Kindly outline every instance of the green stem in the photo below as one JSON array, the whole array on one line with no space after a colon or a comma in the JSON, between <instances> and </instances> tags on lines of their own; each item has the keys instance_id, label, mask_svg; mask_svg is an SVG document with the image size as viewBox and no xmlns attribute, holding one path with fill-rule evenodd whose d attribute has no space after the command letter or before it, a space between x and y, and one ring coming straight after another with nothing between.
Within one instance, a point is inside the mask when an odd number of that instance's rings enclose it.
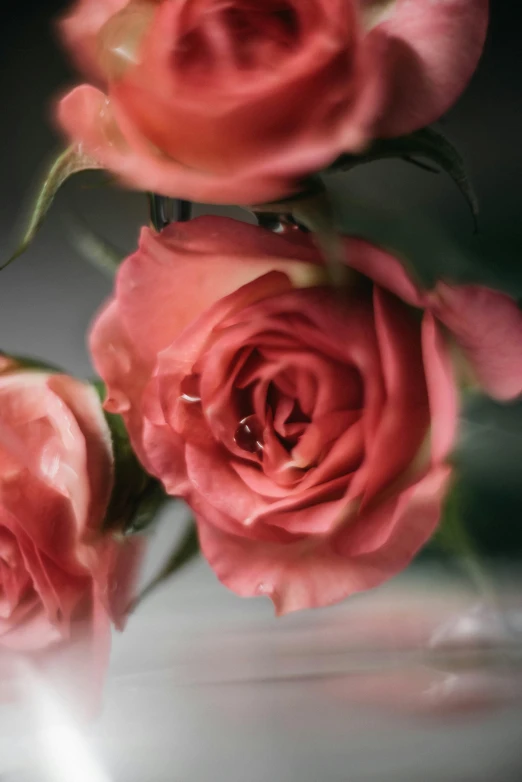
<instances>
[{"instance_id":1,"label":"green stem","mask_svg":"<svg viewBox=\"0 0 522 782\"><path fill-rule=\"evenodd\" d=\"M503 615L497 590L493 580L484 564L482 555L474 540L462 520L459 492L454 489L448 501L445 512L444 520L437 534L436 539L440 546L458 561L461 569L476 592L493 608Z\"/></svg>"},{"instance_id":2,"label":"green stem","mask_svg":"<svg viewBox=\"0 0 522 782\"><path fill-rule=\"evenodd\" d=\"M142 591L134 601L130 607L129 612L134 611L143 600L158 586L196 557L199 552L199 543L195 524L191 521L187 527L180 542L174 547L164 565L157 574Z\"/></svg>"},{"instance_id":3,"label":"green stem","mask_svg":"<svg viewBox=\"0 0 522 782\"><path fill-rule=\"evenodd\" d=\"M180 199L172 199L149 192L148 195L150 219L153 228L159 233L172 222L184 222L191 219L192 211L192 205L191 201Z\"/></svg>"}]
</instances>

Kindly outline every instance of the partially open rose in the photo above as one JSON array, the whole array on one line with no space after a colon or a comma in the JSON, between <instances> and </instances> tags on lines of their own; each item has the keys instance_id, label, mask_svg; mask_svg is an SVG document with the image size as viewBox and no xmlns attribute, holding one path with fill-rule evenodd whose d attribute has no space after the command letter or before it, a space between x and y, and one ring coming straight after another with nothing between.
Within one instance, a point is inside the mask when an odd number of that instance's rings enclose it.
<instances>
[{"instance_id":1,"label":"partially open rose","mask_svg":"<svg viewBox=\"0 0 522 782\"><path fill-rule=\"evenodd\" d=\"M239 0L79 0L60 28L72 55L101 89L85 84L73 90L59 103L59 123L70 138L131 186L203 202L251 204L271 200L296 190L298 180L330 163L341 153L359 151L372 137L403 134L434 121L454 102L472 74L482 49L487 25L488 0Z\"/></svg>"},{"instance_id":2,"label":"partially open rose","mask_svg":"<svg viewBox=\"0 0 522 782\"><path fill-rule=\"evenodd\" d=\"M130 596L129 592L137 548L132 544L123 546L101 529L113 483L113 458L110 435L97 393L91 386L67 376L23 368L9 358L0 356L0 649L22 652L41 652L52 647L82 642L82 654L97 676L107 663L111 623L121 624Z\"/></svg>"},{"instance_id":3,"label":"partially open rose","mask_svg":"<svg viewBox=\"0 0 522 782\"><path fill-rule=\"evenodd\" d=\"M225 218L204 217L169 227L159 235L143 229L139 250L120 267L115 294L94 325L90 343L96 367L108 385L107 409L123 413L133 443L146 468L162 480L168 492L185 497L196 513L202 551L221 580L240 595L268 594L280 613L331 603L359 590L374 586L403 569L436 529L450 469L445 461L454 442L458 410L450 342L440 324L446 322L486 389L506 399L522 392L522 314L507 296L475 286L451 287L443 284L428 294L415 287L396 258L362 241L346 239L346 257L355 271L350 289L341 296L324 284L324 268L309 236L292 230L283 236Z\"/></svg>"}]
</instances>

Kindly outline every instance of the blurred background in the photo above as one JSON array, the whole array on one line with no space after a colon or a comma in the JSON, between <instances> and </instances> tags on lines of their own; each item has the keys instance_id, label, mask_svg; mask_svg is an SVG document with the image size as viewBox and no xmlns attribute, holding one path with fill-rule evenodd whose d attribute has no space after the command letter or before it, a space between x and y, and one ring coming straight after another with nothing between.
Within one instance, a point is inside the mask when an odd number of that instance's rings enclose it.
<instances>
[{"instance_id":1,"label":"blurred background","mask_svg":"<svg viewBox=\"0 0 522 782\"><path fill-rule=\"evenodd\" d=\"M64 779L70 782L191 780L337 782L440 780L514 782L522 777L520 682L495 667L477 689L467 673L459 680L453 662L426 666L416 653L448 621L460 639L469 631L496 643L498 629L488 616L472 612L477 596L455 568L426 552L412 570L383 589L336 608L275 621L268 601L240 601L217 584L204 563L195 563L150 599L116 641L104 712L91 737L98 764L82 777L73 758L51 768L33 749L35 737L23 713L0 702L0 780ZM446 175L428 173L402 162L386 161L362 167L332 185L354 196L398 206L409 214L429 217L477 259L477 277L522 299L522 224L519 193L522 176L522 51L511 0L494 0L487 49L468 90L439 126L463 154L481 205L478 235L460 194ZM0 345L3 350L41 357L83 377L91 374L84 336L95 311L112 289L110 280L82 258L70 236L71 219L78 219L123 253L133 250L140 226L149 219L145 196L100 184L99 177L79 176L63 188L30 251L0 274ZM52 120L52 103L76 79L56 41L52 22L68 5L62 0L3 0L0 33L0 87L4 109L0 129L0 260L6 259L16 244L28 203L45 165L61 144ZM521 631L518 573L522 548L522 404L498 405L475 396L466 408L458 457L463 480L462 499L466 522L498 577L514 628ZM171 507L151 548L146 580L177 535L184 511ZM249 219L241 210L198 208L197 213L212 211ZM466 270L448 268L448 258L440 257L440 269L459 278Z\"/></svg>"}]
</instances>

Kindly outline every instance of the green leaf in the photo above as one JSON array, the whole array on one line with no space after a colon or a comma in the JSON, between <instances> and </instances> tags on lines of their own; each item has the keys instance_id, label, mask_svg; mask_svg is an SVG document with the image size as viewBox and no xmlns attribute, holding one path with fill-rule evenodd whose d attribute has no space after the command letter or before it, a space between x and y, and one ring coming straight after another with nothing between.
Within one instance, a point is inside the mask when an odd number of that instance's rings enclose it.
<instances>
[{"instance_id":1,"label":"green leaf","mask_svg":"<svg viewBox=\"0 0 522 782\"><path fill-rule=\"evenodd\" d=\"M61 374L65 371L57 366L32 357L23 356L4 352L5 351L0 350L0 355L13 360L16 364L12 368L18 370L39 371ZM11 371L9 367L7 371Z\"/></svg>"},{"instance_id":2,"label":"green leaf","mask_svg":"<svg viewBox=\"0 0 522 782\"><path fill-rule=\"evenodd\" d=\"M441 520L432 540L435 545L439 546L446 551L454 555L467 553L471 545L469 536L462 522L462 497L459 485L454 481L447 494L443 509L441 516Z\"/></svg>"},{"instance_id":3,"label":"green leaf","mask_svg":"<svg viewBox=\"0 0 522 782\"><path fill-rule=\"evenodd\" d=\"M464 514L460 484L455 481L447 496L439 526L432 540L432 544L440 548L459 562L461 569L480 597L484 599L491 605L496 607L498 600L497 591L473 537L467 528L463 520Z\"/></svg>"},{"instance_id":4,"label":"green leaf","mask_svg":"<svg viewBox=\"0 0 522 782\"><path fill-rule=\"evenodd\" d=\"M134 506L131 514L128 514L124 530L127 535L137 534L142 532L152 525L155 521L161 508L169 498L167 496L161 483L154 478L150 478L142 491L138 501Z\"/></svg>"},{"instance_id":5,"label":"green leaf","mask_svg":"<svg viewBox=\"0 0 522 782\"><path fill-rule=\"evenodd\" d=\"M168 499L159 481L145 472L134 452L122 417L116 414L104 412L110 430L114 457L114 483L111 497L104 522L104 529L116 530L125 534L134 534L142 531L153 523L162 504ZM105 385L100 381L92 382L102 402L105 397Z\"/></svg>"},{"instance_id":6,"label":"green leaf","mask_svg":"<svg viewBox=\"0 0 522 782\"><path fill-rule=\"evenodd\" d=\"M57 193L63 184L73 175L85 170L101 169L100 164L82 152L75 146L71 146L59 155L53 162L47 172L38 190L27 220L25 229L19 244L12 256L0 267L1 271L27 250L33 240L45 217Z\"/></svg>"},{"instance_id":7,"label":"green leaf","mask_svg":"<svg viewBox=\"0 0 522 782\"><path fill-rule=\"evenodd\" d=\"M476 231L479 210L477 197L466 174L464 162L460 154L450 141L441 133L431 128L424 128L406 136L394 138L376 140L362 155L342 155L328 168L326 172L343 171L348 171L358 165L388 158L401 158L409 162L420 164L415 158L421 158L429 161L448 174L459 188L466 200L472 213Z\"/></svg>"},{"instance_id":8,"label":"green leaf","mask_svg":"<svg viewBox=\"0 0 522 782\"><path fill-rule=\"evenodd\" d=\"M115 464L114 485L104 524L105 529L116 529L126 534L132 534L146 528L154 519L166 496L160 484L143 470L133 450L122 417L116 414L105 413L106 418L111 432Z\"/></svg>"},{"instance_id":9,"label":"green leaf","mask_svg":"<svg viewBox=\"0 0 522 782\"><path fill-rule=\"evenodd\" d=\"M130 610L134 610L153 590L193 559L199 554L199 543L195 523L191 521L185 531L181 540L173 549L169 555L167 561L157 574L136 599L132 605Z\"/></svg>"}]
</instances>

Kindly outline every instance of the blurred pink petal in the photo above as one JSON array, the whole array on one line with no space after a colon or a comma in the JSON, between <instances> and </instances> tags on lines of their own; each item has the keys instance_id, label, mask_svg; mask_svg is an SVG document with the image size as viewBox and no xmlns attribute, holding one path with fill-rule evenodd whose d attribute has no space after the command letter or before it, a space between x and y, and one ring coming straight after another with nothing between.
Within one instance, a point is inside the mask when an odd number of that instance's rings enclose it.
<instances>
[{"instance_id":1,"label":"blurred pink petal","mask_svg":"<svg viewBox=\"0 0 522 782\"><path fill-rule=\"evenodd\" d=\"M432 311L452 333L465 354L478 380L488 394L499 400L513 399L522 393L522 312L513 299L503 293L476 285L451 286L440 282L429 297Z\"/></svg>"},{"instance_id":2,"label":"blurred pink petal","mask_svg":"<svg viewBox=\"0 0 522 782\"><path fill-rule=\"evenodd\" d=\"M387 102L377 130L378 136L396 136L411 132L435 121L452 106L467 84L473 73L482 52L488 24L488 0L391 0L383 14L382 21L375 26L369 37L384 36L391 38L387 64L386 81ZM380 4L373 0L362 0L364 6L370 8Z\"/></svg>"}]
</instances>

